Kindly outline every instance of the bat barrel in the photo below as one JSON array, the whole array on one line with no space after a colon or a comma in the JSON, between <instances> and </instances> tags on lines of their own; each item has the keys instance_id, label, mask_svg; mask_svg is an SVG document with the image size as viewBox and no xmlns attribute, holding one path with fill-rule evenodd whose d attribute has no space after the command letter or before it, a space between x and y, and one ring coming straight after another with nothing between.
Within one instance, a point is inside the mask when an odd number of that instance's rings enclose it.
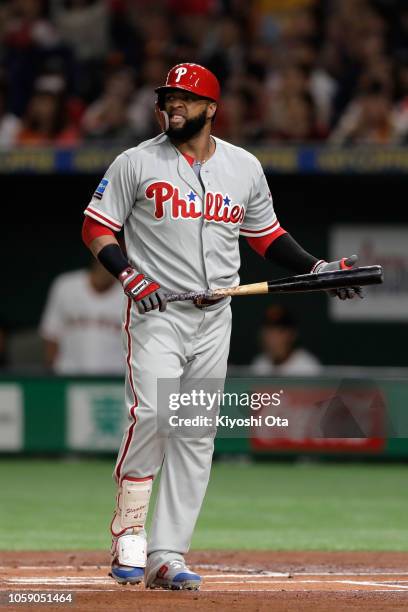
<instances>
[{"instance_id":1,"label":"bat barrel","mask_svg":"<svg viewBox=\"0 0 408 612\"><path fill-rule=\"evenodd\" d=\"M280 293L320 291L346 287L359 286L364 286L383 283L383 272L381 266L366 266L348 270L342 270L312 274L300 275L296 277L291 277L268 282L268 293Z\"/></svg>"}]
</instances>

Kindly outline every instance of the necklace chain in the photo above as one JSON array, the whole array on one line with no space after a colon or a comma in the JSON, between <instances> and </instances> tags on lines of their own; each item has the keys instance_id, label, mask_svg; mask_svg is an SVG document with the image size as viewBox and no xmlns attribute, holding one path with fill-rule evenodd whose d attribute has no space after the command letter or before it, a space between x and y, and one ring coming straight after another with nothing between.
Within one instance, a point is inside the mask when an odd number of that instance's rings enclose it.
<instances>
[{"instance_id":1,"label":"necklace chain","mask_svg":"<svg viewBox=\"0 0 408 612\"><path fill-rule=\"evenodd\" d=\"M200 163L202 165L207 162L208 157L204 159L203 159L200 161L196 160L196 162ZM211 141L209 146L207 155L209 156L210 155L211 143Z\"/></svg>"}]
</instances>

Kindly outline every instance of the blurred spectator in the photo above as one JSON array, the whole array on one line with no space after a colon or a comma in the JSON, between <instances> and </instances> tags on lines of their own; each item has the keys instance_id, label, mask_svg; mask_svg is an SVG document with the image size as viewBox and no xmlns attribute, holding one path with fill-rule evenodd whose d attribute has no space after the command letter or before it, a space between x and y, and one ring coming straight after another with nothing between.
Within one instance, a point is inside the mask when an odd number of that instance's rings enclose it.
<instances>
[{"instance_id":1,"label":"blurred spectator","mask_svg":"<svg viewBox=\"0 0 408 612\"><path fill-rule=\"evenodd\" d=\"M146 62L142 69L140 77L140 85L130 99L129 103L128 116L132 129L134 135L141 140L154 136L158 131L157 122L154 112L154 108L156 97L154 90L157 86L157 83L164 83L166 78L167 70L167 65L162 59L151 59Z\"/></svg>"},{"instance_id":2,"label":"blurred spectator","mask_svg":"<svg viewBox=\"0 0 408 612\"><path fill-rule=\"evenodd\" d=\"M52 13L55 19L55 23L63 40L72 50L76 59L80 62L103 59L107 54L110 48L108 13L108 3L103 0L52 0L51 5Z\"/></svg>"},{"instance_id":3,"label":"blurred spectator","mask_svg":"<svg viewBox=\"0 0 408 612\"><path fill-rule=\"evenodd\" d=\"M55 279L50 290L40 326L40 334L44 340L46 365L59 374L119 374L124 372L124 357L121 339L123 292L116 280L95 259L89 270L79 270L63 274Z\"/></svg>"},{"instance_id":4,"label":"blurred spectator","mask_svg":"<svg viewBox=\"0 0 408 612\"><path fill-rule=\"evenodd\" d=\"M220 80L224 82L235 74L242 74L244 66L245 46L241 44L245 34L240 23L236 22L230 16L226 16L218 21L210 31L208 37L205 42L205 46L202 51L202 59L209 69L215 72Z\"/></svg>"},{"instance_id":5,"label":"blurred spectator","mask_svg":"<svg viewBox=\"0 0 408 612\"><path fill-rule=\"evenodd\" d=\"M21 127L21 121L13 114L7 111L7 92L5 83L0 81L0 149L8 148L14 145L17 141L17 137Z\"/></svg>"},{"instance_id":6,"label":"blurred spectator","mask_svg":"<svg viewBox=\"0 0 408 612\"><path fill-rule=\"evenodd\" d=\"M241 143L259 137L259 129L257 121L257 103L254 96L249 93L242 88L235 90L227 91L223 97L217 114L215 125L214 134L223 139L237 143Z\"/></svg>"},{"instance_id":7,"label":"blurred spectator","mask_svg":"<svg viewBox=\"0 0 408 612\"><path fill-rule=\"evenodd\" d=\"M316 375L322 370L318 359L305 349L298 346L298 331L296 322L288 310L278 305L271 305L266 311L260 337L262 353L256 356L249 368L253 376L272 375Z\"/></svg>"},{"instance_id":8,"label":"blurred spectator","mask_svg":"<svg viewBox=\"0 0 408 612\"><path fill-rule=\"evenodd\" d=\"M405 144L408 144L408 60L400 64L397 69L396 98L396 105L394 109L394 118L396 130L399 136L399 140Z\"/></svg>"},{"instance_id":9,"label":"blurred spectator","mask_svg":"<svg viewBox=\"0 0 408 612\"><path fill-rule=\"evenodd\" d=\"M107 77L104 91L101 97L94 102L86 111L83 117L82 128L86 139L94 141L104 141L109 140L117 144L126 145L130 146L135 144L135 136L131 122L129 118L129 105L134 89L134 80L132 71L127 68L122 68L115 71Z\"/></svg>"},{"instance_id":10,"label":"blurred spectator","mask_svg":"<svg viewBox=\"0 0 408 612\"><path fill-rule=\"evenodd\" d=\"M319 0L279 0L256 0L254 3L254 16L257 24L257 28L263 37L271 42L276 42L283 34L287 30L297 30L303 33L305 26L304 16L306 19L306 30L308 26L307 20L308 14L305 10L316 5Z\"/></svg>"},{"instance_id":11,"label":"blurred spectator","mask_svg":"<svg viewBox=\"0 0 408 612\"><path fill-rule=\"evenodd\" d=\"M46 15L46 4L45 0L13 0L7 4L9 10L3 33L4 43L11 49L28 49L35 47L51 48L59 43L59 37L54 25L49 20Z\"/></svg>"},{"instance_id":12,"label":"blurred spectator","mask_svg":"<svg viewBox=\"0 0 408 612\"><path fill-rule=\"evenodd\" d=\"M109 20L108 3L104 0L52 0L51 7L57 28L64 44L70 48L73 55L75 68L73 76L75 92L88 101L97 94L100 86L103 70L103 64L110 50Z\"/></svg>"},{"instance_id":13,"label":"blurred spectator","mask_svg":"<svg viewBox=\"0 0 408 612\"><path fill-rule=\"evenodd\" d=\"M64 93L64 83L60 76L44 76L37 81L34 95L31 99L23 119L22 126L17 138L18 143L22 145L43 145L74 146L80 142L80 134L76 125L70 121Z\"/></svg>"},{"instance_id":14,"label":"blurred spectator","mask_svg":"<svg viewBox=\"0 0 408 612\"><path fill-rule=\"evenodd\" d=\"M173 44L176 43L177 28L182 27L180 21L172 20L166 9L166 2L162 0L154 2L143 0L128 0L127 5L127 13L126 20L130 22L132 33L136 40L136 44L139 50L139 56L134 58L137 67L141 69L148 59L157 58L166 59L166 63L172 64L169 58L169 53ZM120 40L115 42L120 45Z\"/></svg>"},{"instance_id":15,"label":"blurred spectator","mask_svg":"<svg viewBox=\"0 0 408 612\"><path fill-rule=\"evenodd\" d=\"M325 136L325 125L328 121L328 111L326 107L319 125L318 108L313 97L313 91L317 92L318 87L317 80L317 74L312 86L310 69L306 66L289 65L282 69L270 82L269 87L270 95L266 111L264 124L265 128L264 139L268 141L279 140L297 142L319 140ZM322 107L325 103L321 96L319 101Z\"/></svg>"},{"instance_id":16,"label":"blurred spectator","mask_svg":"<svg viewBox=\"0 0 408 612\"><path fill-rule=\"evenodd\" d=\"M282 104L277 112L273 113L271 124L266 123L266 127L270 129L266 134L265 140L271 142L275 140L298 143L309 141L319 141L323 136L324 132L318 128L316 113L316 109L312 97L306 93L287 98L286 104Z\"/></svg>"},{"instance_id":17,"label":"blurred spectator","mask_svg":"<svg viewBox=\"0 0 408 612\"><path fill-rule=\"evenodd\" d=\"M38 118L38 92L34 85L41 75L59 72L65 79L65 104L68 118L78 127L84 106L86 110L83 125L86 141L113 140L117 145L130 146L157 133L153 110L155 87L163 82L167 71L174 63L188 61L202 63L215 72L222 84L223 100L217 115L216 134L234 142L312 142L330 138L335 144L407 142L407 107L408 7L396 0L186 0L5 0L0 5L0 69L5 71L9 85L7 110L31 125L33 113ZM48 109L45 114L59 114L49 108L57 103L49 97L43 100ZM30 126L22 141L37 142ZM56 142L55 135L45 140Z\"/></svg>"},{"instance_id":18,"label":"blurred spectator","mask_svg":"<svg viewBox=\"0 0 408 612\"><path fill-rule=\"evenodd\" d=\"M26 104L31 92L32 86L47 57L60 52L60 38L54 25L47 16L47 4L45 0L9 0L6 5L5 24L0 28L4 57L4 65L6 69L10 88L10 94L11 108L15 113L20 114L24 111Z\"/></svg>"},{"instance_id":19,"label":"blurred spectator","mask_svg":"<svg viewBox=\"0 0 408 612\"><path fill-rule=\"evenodd\" d=\"M397 141L399 137L397 126L393 118L393 112L392 101L389 95L382 90L381 86L374 84L362 93L358 99L352 103L340 120L339 124L331 137L332 142L338 144L390 144Z\"/></svg>"}]
</instances>

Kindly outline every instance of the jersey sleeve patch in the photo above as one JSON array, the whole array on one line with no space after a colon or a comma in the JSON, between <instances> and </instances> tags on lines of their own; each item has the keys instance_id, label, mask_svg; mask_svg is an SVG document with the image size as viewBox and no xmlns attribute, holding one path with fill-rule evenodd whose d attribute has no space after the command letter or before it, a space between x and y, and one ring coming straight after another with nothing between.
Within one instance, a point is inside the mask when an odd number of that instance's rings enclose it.
<instances>
[{"instance_id":1,"label":"jersey sleeve patch","mask_svg":"<svg viewBox=\"0 0 408 612\"><path fill-rule=\"evenodd\" d=\"M93 195L94 198L101 200L105 191L105 190L109 183L109 180L104 178L105 179L102 179L99 185Z\"/></svg>"}]
</instances>

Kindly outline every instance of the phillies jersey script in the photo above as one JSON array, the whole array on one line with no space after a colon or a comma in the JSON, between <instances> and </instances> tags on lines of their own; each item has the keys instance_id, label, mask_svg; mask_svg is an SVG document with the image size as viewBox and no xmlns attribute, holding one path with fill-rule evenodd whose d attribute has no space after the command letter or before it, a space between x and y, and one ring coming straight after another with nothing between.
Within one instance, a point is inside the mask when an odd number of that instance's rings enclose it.
<instances>
[{"instance_id":1,"label":"phillies jersey script","mask_svg":"<svg viewBox=\"0 0 408 612\"><path fill-rule=\"evenodd\" d=\"M127 255L131 265L157 281L164 289L177 291L194 290L202 288L223 288L239 284L240 258L238 240L239 235L254 238L271 234L280 228L273 207L271 194L260 163L253 155L243 149L213 137L217 147L211 158L202 165L199 176L164 133L120 154L111 165L94 194L85 214L104 224L114 231L120 231L124 227Z\"/></svg>"}]
</instances>

